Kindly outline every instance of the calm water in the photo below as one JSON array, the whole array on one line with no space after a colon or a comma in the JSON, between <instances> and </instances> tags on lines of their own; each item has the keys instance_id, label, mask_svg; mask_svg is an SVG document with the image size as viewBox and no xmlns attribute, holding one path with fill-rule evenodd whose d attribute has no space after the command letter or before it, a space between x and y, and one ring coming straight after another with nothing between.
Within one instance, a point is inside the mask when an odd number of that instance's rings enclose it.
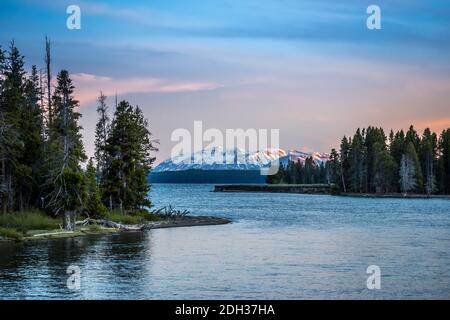
<instances>
[{"instance_id":1,"label":"calm water","mask_svg":"<svg viewBox=\"0 0 450 320\"><path fill-rule=\"evenodd\" d=\"M22 243L23 244L0 243L0 299L67 299L250 299L373 298L377 299L394 298L450 298L450 200L363 199L291 194L213 193L211 185L153 185L152 199L157 207L170 204L181 209L189 209L193 214L222 216L233 219L233 225L154 230L148 232ZM381 269L381 290L369 291L366 286L368 265L378 265ZM73 292L66 287L68 265L78 265L81 270L81 289Z\"/></svg>"}]
</instances>

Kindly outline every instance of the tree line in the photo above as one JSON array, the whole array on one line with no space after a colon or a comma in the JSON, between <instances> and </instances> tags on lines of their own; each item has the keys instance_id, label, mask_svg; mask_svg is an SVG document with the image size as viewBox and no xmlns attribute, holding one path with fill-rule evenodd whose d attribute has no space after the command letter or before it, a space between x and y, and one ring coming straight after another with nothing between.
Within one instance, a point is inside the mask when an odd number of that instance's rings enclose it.
<instances>
[{"instance_id":1,"label":"tree line","mask_svg":"<svg viewBox=\"0 0 450 320\"><path fill-rule=\"evenodd\" d=\"M392 129L387 137L383 129L370 126L365 129L357 129L353 137L348 138L344 136L341 142L339 151L332 149L326 165L319 166L315 164L311 158L306 159L305 164L291 162L280 170L278 174L268 179L268 183L334 183L342 192L363 193L414 193L431 195L432 194L450 194L450 129L443 130L439 136L428 128L420 136L412 125L406 132L402 130L395 132Z\"/></svg>"},{"instance_id":2,"label":"tree line","mask_svg":"<svg viewBox=\"0 0 450 320\"><path fill-rule=\"evenodd\" d=\"M50 214L63 217L63 227L70 230L74 227L75 214L82 214L90 216L102 216L109 210L117 209L126 214L145 209L151 205L148 195L150 188L147 178L155 158L150 154L157 149L142 110L126 101L116 102L116 107L111 121L106 102L106 97L101 93L98 102L98 122L96 127L95 156L88 161L82 141L82 128L79 123L81 114L77 111L79 104L74 95L75 88L67 70L60 70L54 80L52 73L50 42L46 37L45 42L45 68L39 69L34 64L28 73L25 69L24 59L13 40L7 50L0 49L0 205L2 212L22 212L29 209L38 208Z\"/></svg>"}]
</instances>

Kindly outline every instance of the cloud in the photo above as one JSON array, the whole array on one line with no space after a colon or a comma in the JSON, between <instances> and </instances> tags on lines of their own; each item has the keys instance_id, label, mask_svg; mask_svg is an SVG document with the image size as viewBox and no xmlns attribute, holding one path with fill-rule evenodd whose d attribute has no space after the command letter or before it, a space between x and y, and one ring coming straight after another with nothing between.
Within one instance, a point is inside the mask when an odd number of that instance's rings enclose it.
<instances>
[{"instance_id":1,"label":"cloud","mask_svg":"<svg viewBox=\"0 0 450 320\"><path fill-rule=\"evenodd\" d=\"M85 73L79 73L71 75L76 88L76 97L82 104L96 100L100 91L109 96L117 94L120 95L138 93L167 93L165 94L213 90L223 86L214 82L180 82L148 77L137 77L116 79L116 78Z\"/></svg>"}]
</instances>

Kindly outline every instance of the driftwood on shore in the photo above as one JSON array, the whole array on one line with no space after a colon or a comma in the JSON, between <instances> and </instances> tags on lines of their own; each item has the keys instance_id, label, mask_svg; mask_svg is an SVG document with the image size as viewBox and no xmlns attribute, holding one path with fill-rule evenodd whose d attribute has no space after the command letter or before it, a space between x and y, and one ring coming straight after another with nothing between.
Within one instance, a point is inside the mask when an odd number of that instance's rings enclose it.
<instances>
[{"instance_id":1,"label":"driftwood on shore","mask_svg":"<svg viewBox=\"0 0 450 320\"><path fill-rule=\"evenodd\" d=\"M141 231L153 229L184 227L205 226L218 225L230 223L231 221L227 219L223 218L212 217L206 216L179 216L160 221L152 222L148 222L144 224L136 224L132 225L119 223L113 221L100 219L94 219L88 218L81 221L77 221L75 224L78 226L86 226L91 224L95 224L107 228L112 228L121 230L126 231Z\"/></svg>"},{"instance_id":2,"label":"driftwood on shore","mask_svg":"<svg viewBox=\"0 0 450 320\"><path fill-rule=\"evenodd\" d=\"M76 224L78 226L84 226L91 225L93 224L102 226L108 228L113 228L128 231L142 231L145 225L126 225L114 222L109 220L99 219L94 219L88 218L86 219L81 221L77 221Z\"/></svg>"},{"instance_id":3,"label":"driftwood on shore","mask_svg":"<svg viewBox=\"0 0 450 320\"><path fill-rule=\"evenodd\" d=\"M134 225L127 225L119 223L114 222L109 220L98 219L94 219L88 218L84 220L75 222L77 226L85 226L93 224L102 226L108 228L112 228L121 230L126 231L141 231L153 229L180 227L201 226L214 225L218 225L227 224L231 222L230 220L223 218L214 217L208 216L179 216L173 218L155 222L149 222L144 224Z\"/></svg>"}]
</instances>

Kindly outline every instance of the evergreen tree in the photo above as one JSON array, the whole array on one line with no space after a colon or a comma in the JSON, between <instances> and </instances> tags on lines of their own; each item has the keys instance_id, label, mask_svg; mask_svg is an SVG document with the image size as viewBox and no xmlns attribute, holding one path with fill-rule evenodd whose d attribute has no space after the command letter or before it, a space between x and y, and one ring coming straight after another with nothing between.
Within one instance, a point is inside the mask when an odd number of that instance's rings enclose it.
<instances>
[{"instance_id":1,"label":"evergreen tree","mask_svg":"<svg viewBox=\"0 0 450 320\"><path fill-rule=\"evenodd\" d=\"M98 103L97 111L99 119L96 125L95 138L95 156L97 163L97 176L101 182L102 181L108 162L106 148L108 136L109 131L110 121L108 114L108 108L106 104L106 97L101 91L98 99Z\"/></svg>"},{"instance_id":2,"label":"evergreen tree","mask_svg":"<svg viewBox=\"0 0 450 320\"><path fill-rule=\"evenodd\" d=\"M53 119L53 115L56 111L54 112L52 109L52 97L51 84L52 80L51 67L51 44L50 40L46 35L45 40L45 65L46 77L47 109L48 122L50 126L51 124Z\"/></svg>"},{"instance_id":3,"label":"evergreen tree","mask_svg":"<svg viewBox=\"0 0 450 320\"><path fill-rule=\"evenodd\" d=\"M450 128L442 132L439 139L439 146L440 158L439 169L440 167L439 174L439 179L441 187L442 192L446 194L450 194Z\"/></svg>"},{"instance_id":4,"label":"evergreen tree","mask_svg":"<svg viewBox=\"0 0 450 320\"><path fill-rule=\"evenodd\" d=\"M420 158L422 173L424 181L424 188L427 195L429 195L436 191L437 186L436 181L435 168L437 164L437 138L436 134L431 132L431 131L428 127L424 132L420 144Z\"/></svg>"},{"instance_id":5,"label":"evergreen tree","mask_svg":"<svg viewBox=\"0 0 450 320\"><path fill-rule=\"evenodd\" d=\"M401 189L403 193L407 193L407 192L412 190L416 191L421 191L421 187L423 179L419 161L413 142L409 141L405 152L404 157L402 157L400 169L400 179Z\"/></svg>"},{"instance_id":6,"label":"evergreen tree","mask_svg":"<svg viewBox=\"0 0 450 320\"><path fill-rule=\"evenodd\" d=\"M268 175L266 179L266 182L269 184L280 184L285 183L285 169L282 163L280 161L279 165L278 170L275 175Z\"/></svg>"},{"instance_id":7,"label":"evergreen tree","mask_svg":"<svg viewBox=\"0 0 450 320\"><path fill-rule=\"evenodd\" d=\"M101 197L101 193L97 181L97 171L92 158L91 158L88 163L85 174L85 185L86 189L85 194L85 207L88 216L99 218L103 217L106 213L106 208L102 201Z\"/></svg>"},{"instance_id":8,"label":"evergreen tree","mask_svg":"<svg viewBox=\"0 0 450 320\"><path fill-rule=\"evenodd\" d=\"M288 184L296 184L297 182L297 175L296 168L297 166L295 162L291 161L289 161L287 165L285 175L286 173L285 182Z\"/></svg>"},{"instance_id":9,"label":"evergreen tree","mask_svg":"<svg viewBox=\"0 0 450 320\"><path fill-rule=\"evenodd\" d=\"M415 175L416 187L415 191L421 193L419 192L423 192L423 177L419 158L414 145L411 141L407 143L406 151L406 155L413 161L415 170Z\"/></svg>"},{"instance_id":10,"label":"evergreen tree","mask_svg":"<svg viewBox=\"0 0 450 320\"><path fill-rule=\"evenodd\" d=\"M23 136L21 129L22 122L21 117L26 104L25 97L25 82L24 59L15 45L14 41L12 41L3 66L2 96L0 108L0 112L2 116L4 140L2 144L3 153L2 160L2 199L4 211L17 209L18 207L23 208L23 201L19 204L17 199L23 195L23 187L28 183L27 178L30 174L29 168L21 164L20 160L26 151L22 140Z\"/></svg>"},{"instance_id":11,"label":"evergreen tree","mask_svg":"<svg viewBox=\"0 0 450 320\"><path fill-rule=\"evenodd\" d=\"M374 166L374 180L375 192L382 192L386 193L388 192L395 191L396 187L396 181L397 173L398 167L394 159L391 155L386 149L382 148L375 148L376 152Z\"/></svg>"},{"instance_id":12,"label":"evergreen tree","mask_svg":"<svg viewBox=\"0 0 450 320\"><path fill-rule=\"evenodd\" d=\"M305 183L308 184L312 184L317 183L319 182L317 178L316 172L316 165L314 162L312 157L309 157L305 159L304 169L305 179L306 180Z\"/></svg>"},{"instance_id":13,"label":"evergreen tree","mask_svg":"<svg viewBox=\"0 0 450 320\"><path fill-rule=\"evenodd\" d=\"M151 155L151 152L156 151L155 143L151 138L151 134L148 129L148 124L141 111L138 107L134 108L126 101L122 101L118 105L114 115L109 136L107 140L106 150L109 161L102 184L102 190L104 190L103 199L106 203L111 203L111 207L118 208L124 212L134 211L151 205L148 195L150 188L148 177L154 159Z\"/></svg>"},{"instance_id":14,"label":"evergreen tree","mask_svg":"<svg viewBox=\"0 0 450 320\"><path fill-rule=\"evenodd\" d=\"M406 195L408 191L410 191L416 188L415 169L414 162L408 155L404 154L401 160L400 171L399 176L400 174L400 184L402 192Z\"/></svg>"},{"instance_id":15,"label":"evergreen tree","mask_svg":"<svg viewBox=\"0 0 450 320\"><path fill-rule=\"evenodd\" d=\"M52 98L53 118L49 128L48 158L47 162L48 166L48 173L47 186L48 190L46 206L51 212L64 215L63 225L66 230L73 230L74 226L74 213L82 209L83 205L84 179L81 163L86 160L81 133L81 126L79 126L78 121L81 116L75 109L78 105L78 101L73 97L74 87L67 71L62 69L57 76L57 84Z\"/></svg>"},{"instance_id":16,"label":"evergreen tree","mask_svg":"<svg viewBox=\"0 0 450 320\"><path fill-rule=\"evenodd\" d=\"M353 138L349 154L350 170L350 187L353 192L364 192L365 175L364 158L364 139L359 128L358 128Z\"/></svg>"},{"instance_id":17,"label":"evergreen tree","mask_svg":"<svg viewBox=\"0 0 450 320\"><path fill-rule=\"evenodd\" d=\"M326 164L328 176L327 174L327 181L328 183L332 183L338 185L342 185L341 174L341 167L340 158L338 152L334 149L332 149L331 152L330 157Z\"/></svg>"},{"instance_id":18,"label":"evergreen tree","mask_svg":"<svg viewBox=\"0 0 450 320\"><path fill-rule=\"evenodd\" d=\"M42 138L43 126L42 111L39 102L39 81L36 66L32 66L30 78L26 80L24 90L25 98L25 102L20 111L18 124L19 124L18 130L23 146L23 151L17 159L18 163L17 167L20 168L16 173L18 196L18 204L20 211L38 203L40 170L42 163L43 142Z\"/></svg>"},{"instance_id":19,"label":"evergreen tree","mask_svg":"<svg viewBox=\"0 0 450 320\"><path fill-rule=\"evenodd\" d=\"M420 138L416 130L415 130L413 125L411 125L405 136L406 146L410 141L414 146L415 150L418 151L420 147Z\"/></svg>"},{"instance_id":20,"label":"evergreen tree","mask_svg":"<svg viewBox=\"0 0 450 320\"><path fill-rule=\"evenodd\" d=\"M4 102L4 81L6 68L5 53L0 45L0 205L2 208L3 212L5 212L7 208L7 202L8 188L6 172L7 167L7 156L9 152L7 143L12 139L9 136L10 131L10 126L6 120L6 106Z\"/></svg>"},{"instance_id":21,"label":"evergreen tree","mask_svg":"<svg viewBox=\"0 0 450 320\"><path fill-rule=\"evenodd\" d=\"M341 177L341 182L342 188L344 192L347 192L347 189L350 184L350 169L351 165L349 157L350 156L351 142L351 138L349 141L345 135L341 141L340 150L340 151Z\"/></svg>"},{"instance_id":22,"label":"evergreen tree","mask_svg":"<svg viewBox=\"0 0 450 320\"><path fill-rule=\"evenodd\" d=\"M405 135L402 129L396 133L394 137L391 136L389 150L391 155L394 159L398 167L400 167L400 165L402 157L406 150L406 146ZM397 181L394 186L394 190L398 191L400 190L400 186L398 182L399 180L400 182L400 177L399 173L396 173L396 178L393 180Z\"/></svg>"},{"instance_id":23,"label":"evergreen tree","mask_svg":"<svg viewBox=\"0 0 450 320\"><path fill-rule=\"evenodd\" d=\"M379 189L384 189L379 185L380 179L375 182L375 178L377 175L377 169L379 169L376 164L379 164L378 158L381 153L386 150L386 137L382 128L368 127L366 133L364 141L365 151L365 157L364 161L366 168L366 177L365 175L366 183L365 188L367 192L375 192ZM378 176L382 176L379 173Z\"/></svg>"}]
</instances>

